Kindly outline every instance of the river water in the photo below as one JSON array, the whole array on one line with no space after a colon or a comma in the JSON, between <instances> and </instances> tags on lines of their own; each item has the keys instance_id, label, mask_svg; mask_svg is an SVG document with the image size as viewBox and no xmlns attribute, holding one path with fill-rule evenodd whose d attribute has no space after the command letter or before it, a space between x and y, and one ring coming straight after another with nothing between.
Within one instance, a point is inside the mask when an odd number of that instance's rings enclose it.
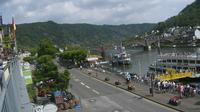
<instances>
[{"instance_id":1,"label":"river water","mask_svg":"<svg viewBox=\"0 0 200 112\"><path fill-rule=\"evenodd\" d=\"M111 70L118 71L127 72L136 73L143 76L144 75L147 73L149 65L153 64L156 60L158 55L158 50L156 49L154 49L150 51L143 51L143 49L136 48L138 49L127 49L127 51L131 56L131 65L127 66L118 66L112 67L110 64L109 67L113 69ZM164 53L169 53L174 52L179 53L188 52L195 53L199 52L200 54L200 48L164 48L166 49L161 49L161 52ZM109 50L107 51L106 52L106 56L109 57L110 57L113 51L114 50Z\"/></svg>"}]
</instances>

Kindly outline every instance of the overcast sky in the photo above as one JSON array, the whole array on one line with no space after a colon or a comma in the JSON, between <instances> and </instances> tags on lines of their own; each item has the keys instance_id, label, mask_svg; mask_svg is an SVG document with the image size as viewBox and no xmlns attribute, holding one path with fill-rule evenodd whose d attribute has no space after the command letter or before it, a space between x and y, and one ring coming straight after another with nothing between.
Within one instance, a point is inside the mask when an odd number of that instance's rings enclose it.
<instances>
[{"instance_id":1,"label":"overcast sky","mask_svg":"<svg viewBox=\"0 0 200 112\"><path fill-rule=\"evenodd\" d=\"M8 23L8 20L11 21L11 17L14 16L17 24L22 23L27 23L52 20L58 23L80 23L103 24L122 24L145 23L155 23L166 20L168 18L177 14L185 7L195 1L193 0L0 0L0 14L3 15L4 21L6 23Z\"/></svg>"}]
</instances>

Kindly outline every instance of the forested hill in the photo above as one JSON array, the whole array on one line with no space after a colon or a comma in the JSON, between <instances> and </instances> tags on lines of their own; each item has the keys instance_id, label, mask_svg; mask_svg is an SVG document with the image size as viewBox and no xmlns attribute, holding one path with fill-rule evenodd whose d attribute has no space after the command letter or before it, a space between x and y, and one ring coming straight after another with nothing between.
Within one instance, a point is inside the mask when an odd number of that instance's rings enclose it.
<instances>
[{"instance_id":1,"label":"forested hill","mask_svg":"<svg viewBox=\"0 0 200 112\"><path fill-rule=\"evenodd\" d=\"M185 8L176 16L170 18L163 22L160 22L157 27L157 29L162 31L167 28L177 26L193 26L200 25L200 0L196 0L196 1L189 5Z\"/></svg>"},{"instance_id":2,"label":"forested hill","mask_svg":"<svg viewBox=\"0 0 200 112\"><path fill-rule=\"evenodd\" d=\"M124 39L129 37L133 37L134 35L139 34L150 31L156 25L154 24L139 24L119 25L101 25L81 24L58 24L52 21L47 21L49 22L41 22L25 24L21 24L17 25L17 33L16 31L18 46L21 47L25 48L31 47L35 47L39 42L42 38L48 38L51 40L57 45L62 47L66 44L71 43L75 44L79 44L85 47L101 46L103 44L110 43L119 42Z\"/></svg>"}]
</instances>

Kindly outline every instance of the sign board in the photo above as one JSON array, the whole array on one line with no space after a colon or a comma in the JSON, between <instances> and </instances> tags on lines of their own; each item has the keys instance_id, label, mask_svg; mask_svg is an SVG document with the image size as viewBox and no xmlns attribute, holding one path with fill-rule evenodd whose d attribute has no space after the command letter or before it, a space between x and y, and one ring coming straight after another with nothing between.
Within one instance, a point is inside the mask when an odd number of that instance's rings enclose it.
<instances>
[{"instance_id":1,"label":"sign board","mask_svg":"<svg viewBox=\"0 0 200 112\"><path fill-rule=\"evenodd\" d=\"M25 84L28 85L33 83L32 78L32 71L30 70L24 70L22 73L25 80Z\"/></svg>"},{"instance_id":2,"label":"sign board","mask_svg":"<svg viewBox=\"0 0 200 112\"><path fill-rule=\"evenodd\" d=\"M166 81L178 79L188 77L190 77L194 74L191 72L183 72L181 73L177 73L171 74L165 75L167 74L162 74L158 76L154 77L157 79L163 81L165 80Z\"/></svg>"}]
</instances>

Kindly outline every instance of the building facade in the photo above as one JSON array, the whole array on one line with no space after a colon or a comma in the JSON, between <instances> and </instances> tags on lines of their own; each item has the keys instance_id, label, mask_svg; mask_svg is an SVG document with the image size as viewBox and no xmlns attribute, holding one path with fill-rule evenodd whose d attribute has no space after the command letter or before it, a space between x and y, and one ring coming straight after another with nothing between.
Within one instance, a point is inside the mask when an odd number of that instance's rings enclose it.
<instances>
[{"instance_id":1,"label":"building facade","mask_svg":"<svg viewBox=\"0 0 200 112\"><path fill-rule=\"evenodd\" d=\"M17 47L12 43L17 40L15 38L13 35L15 32L15 30L13 26L15 26L15 24L5 25L3 25L2 16L0 16L0 45L1 43L0 50L0 112L32 112L32 105L30 102L27 91L24 81L24 78L22 74L22 69L20 60L17 54L15 53L17 52L16 49L12 49ZM6 45L4 45L5 43L3 39L3 38L8 37L9 37L11 41L9 42L5 42L8 44ZM8 47L9 44L10 46L13 45L13 47Z\"/></svg>"}]
</instances>

